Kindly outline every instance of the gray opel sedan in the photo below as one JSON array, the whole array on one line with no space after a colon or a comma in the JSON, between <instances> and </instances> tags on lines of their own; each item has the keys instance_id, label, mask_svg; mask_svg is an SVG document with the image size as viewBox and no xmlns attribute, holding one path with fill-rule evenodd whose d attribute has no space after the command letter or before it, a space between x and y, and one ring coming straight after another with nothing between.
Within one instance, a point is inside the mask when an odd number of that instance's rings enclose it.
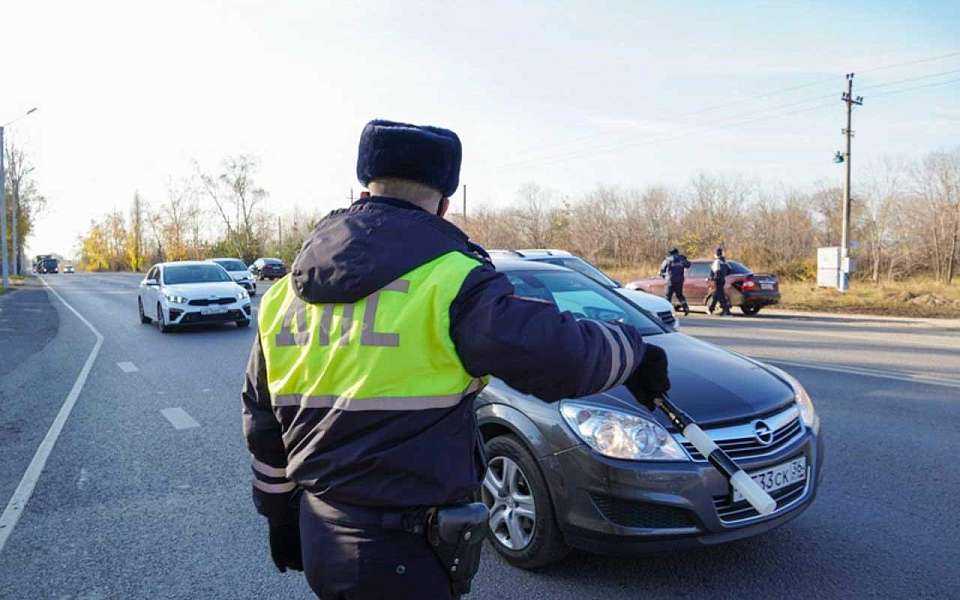
<instances>
[{"instance_id":1,"label":"gray opel sedan","mask_svg":"<svg viewBox=\"0 0 960 600\"><path fill-rule=\"evenodd\" d=\"M809 396L800 383L782 370L671 330L636 305L577 272L546 264L497 258L495 266L511 280L518 295L551 302L576 317L630 323L669 355L672 400L689 415L777 501L777 510L761 517L660 413L647 411L623 387L587 397L551 403L520 393L495 378L476 399L476 412L485 448L488 469L482 487L483 500L490 509L488 537L497 551L516 567L535 568L560 559L573 547L604 554L638 554L725 542L763 533L796 517L811 504L817 492L823 456L819 419Z\"/></svg>"}]
</instances>

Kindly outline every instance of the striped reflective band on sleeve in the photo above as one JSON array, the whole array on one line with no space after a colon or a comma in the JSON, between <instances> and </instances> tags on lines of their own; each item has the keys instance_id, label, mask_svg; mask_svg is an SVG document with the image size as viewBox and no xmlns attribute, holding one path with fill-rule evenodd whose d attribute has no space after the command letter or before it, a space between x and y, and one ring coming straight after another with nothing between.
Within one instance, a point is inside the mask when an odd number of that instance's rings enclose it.
<instances>
[{"instance_id":1,"label":"striped reflective band on sleeve","mask_svg":"<svg viewBox=\"0 0 960 600\"><path fill-rule=\"evenodd\" d=\"M255 457L251 457L252 466L255 471L269 477L280 478L286 478L286 469L274 467L260 461Z\"/></svg>"},{"instance_id":2,"label":"striped reflective band on sleeve","mask_svg":"<svg viewBox=\"0 0 960 600\"><path fill-rule=\"evenodd\" d=\"M599 329L609 345L611 359L611 366L610 373L602 389L607 390L614 386L620 374L621 360L621 354L619 344L614 340L613 336L607 327L601 321L585 321L593 324Z\"/></svg>"},{"instance_id":3,"label":"striped reflective band on sleeve","mask_svg":"<svg viewBox=\"0 0 960 600\"><path fill-rule=\"evenodd\" d=\"M635 367L635 357L632 345L627 336L620 327L606 322L601 322L601 324L613 331L619 338L624 354L624 366L621 375L613 386L622 385L633 372Z\"/></svg>"},{"instance_id":4,"label":"striped reflective band on sleeve","mask_svg":"<svg viewBox=\"0 0 960 600\"><path fill-rule=\"evenodd\" d=\"M290 481L283 483L266 483L254 478L252 481L254 487L259 490L268 493L274 494L287 493L293 491L297 485L294 482Z\"/></svg>"},{"instance_id":5,"label":"striped reflective band on sleeve","mask_svg":"<svg viewBox=\"0 0 960 600\"><path fill-rule=\"evenodd\" d=\"M339 410L347 412L356 411L404 411L423 410L441 408L449 408L457 405L467 396L483 388L483 381L475 378L464 391L458 394L429 396L406 396L388 397L354 398L332 395L306 396L295 394L277 395L272 398L273 405L277 407L296 406L307 408L326 408Z\"/></svg>"}]
</instances>

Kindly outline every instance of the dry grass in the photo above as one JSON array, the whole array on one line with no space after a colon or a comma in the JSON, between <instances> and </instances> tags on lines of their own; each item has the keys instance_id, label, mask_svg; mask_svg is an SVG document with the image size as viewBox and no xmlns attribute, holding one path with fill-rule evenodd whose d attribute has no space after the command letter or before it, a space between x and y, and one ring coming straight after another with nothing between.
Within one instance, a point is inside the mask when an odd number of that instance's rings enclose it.
<instances>
[{"instance_id":1,"label":"dry grass","mask_svg":"<svg viewBox=\"0 0 960 600\"><path fill-rule=\"evenodd\" d=\"M777 308L793 310L873 314L897 316L960 318L960 280L955 280L954 284L947 285L929 278L918 277L908 280L875 284L870 282L852 281L849 292L842 294L833 289L817 288L814 282L780 281L782 299ZM604 269L610 276L625 283L654 274L658 268L654 265L643 265L635 267L615 268Z\"/></svg>"},{"instance_id":2,"label":"dry grass","mask_svg":"<svg viewBox=\"0 0 960 600\"><path fill-rule=\"evenodd\" d=\"M960 282L948 285L926 278L914 278L908 280L876 284L857 281L852 282L848 292L842 293L830 288L817 288L813 282L781 282L782 301L778 308L798 310L876 314L900 316L960 318Z\"/></svg>"}]
</instances>

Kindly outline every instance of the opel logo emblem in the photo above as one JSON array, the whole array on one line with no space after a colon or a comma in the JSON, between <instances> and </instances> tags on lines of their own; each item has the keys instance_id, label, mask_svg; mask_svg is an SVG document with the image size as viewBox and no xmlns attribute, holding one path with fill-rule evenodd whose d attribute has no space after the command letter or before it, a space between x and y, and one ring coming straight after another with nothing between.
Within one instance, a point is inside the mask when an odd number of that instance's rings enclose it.
<instances>
[{"instance_id":1,"label":"opel logo emblem","mask_svg":"<svg viewBox=\"0 0 960 600\"><path fill-rule=\"evenodd\" d=\"M770 427L765 421L759 420L754 423L754 435L758 442L764 445L769 445L773 440L773 433Z\"/></svg>"}]
</instances>

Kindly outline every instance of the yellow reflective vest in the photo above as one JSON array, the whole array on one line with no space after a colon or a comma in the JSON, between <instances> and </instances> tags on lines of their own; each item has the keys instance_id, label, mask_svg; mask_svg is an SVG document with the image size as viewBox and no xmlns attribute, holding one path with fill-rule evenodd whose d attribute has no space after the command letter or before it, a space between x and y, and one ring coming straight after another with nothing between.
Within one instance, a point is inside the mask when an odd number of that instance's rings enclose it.
<instances>
[{"instance_id":1,"label":"yellow reflective vest","mask_svg":"<svg viewBox=\"0 0 960 600\"><path fill-rule=\"evenodd\" d=\"M335 408L344 411L401 411L451 407L482 387L485 381L471 376L463 367L450 336L450 307L467 276L481 262L454 250L416 268L358 302L351 304L310 304L298 297L287 274L263 296L259 310L259 331L271 400L275 407Z\"/></svg>"}]
</instances>

